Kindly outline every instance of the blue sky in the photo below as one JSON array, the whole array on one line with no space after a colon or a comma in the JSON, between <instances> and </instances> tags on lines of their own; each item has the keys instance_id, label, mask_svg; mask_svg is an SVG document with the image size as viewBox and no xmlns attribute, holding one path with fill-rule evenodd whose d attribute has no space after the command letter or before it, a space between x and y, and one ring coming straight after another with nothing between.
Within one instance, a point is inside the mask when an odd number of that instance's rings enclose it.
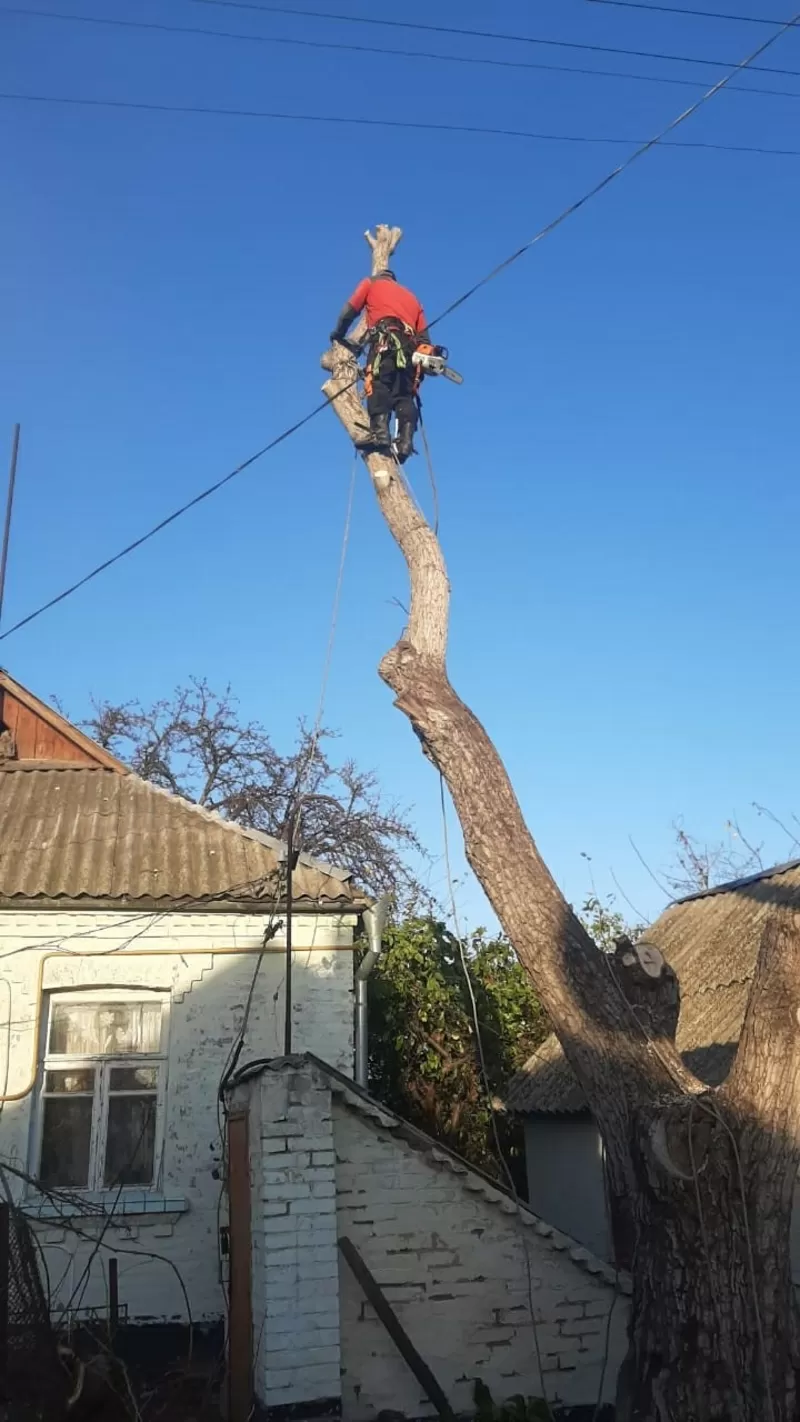
<instances>
[{"instance_id":1,"label":"blue sky","mask_svg":"<svg viewBox=\"0 0 800 1422\"><path fill-rule=\"evenodd\" d=\"M653 152L439 328L466 383L426 387L426 414L441 496L441 535L454 586L450 671L503 753L534 835L572 900L589 887L588 852L599 891L613 890L612 872L646 916L664 901L628 842L630 834L655 870L670 862L673 820L714 840L735 813L774 858L788 846L749 810L755 799L785 817L800 806L792 739L800 684L792 631L797 595L797 280L800 158L672 148ZM616 164L626 147L1 101L0 438L21 420L23 437L5 619L6 627L251 453L317 402L326 332L368 261L362 230L380 219L405 227L395 266L434 314ZM316 709L352 457L335 417L324 415L143 549L0 646L0 662L40 694L56 693L75 716L95 697L156 699L193 673L235 687L247 715L261 718L285 747L298 717ZM424 121L642 141L663 126L725 69L392 29L175 0L50 0L52 10L270 36L610 69L693 80L697 89L618 78L468 65L100 26L36 17L22 0L23 14L0 13L0 91L27 94ZM436 780L374 668L400 629L406 577L361 471L325 719L341 731L341 751L378 770L387 792L407 804L434 857L442 851ZM573 0L511 0L489 9L473 0L408 0L403 19L738 61L770 30L753 25L647 13ZM800 99L723 92L677 135L709 143L800 149ZM800 70L800 36L786 35L762 62ZM489 918L478 886L461 879L461 909L471 923ZM800 93L800 78L761 75L758 84ZM423 460L409 468L423 502L428 496ZM770 15L768 0L747 0L748 13ZM347 0L347 14L377 14L359 0Z\"/></svg>"}]
</instances>

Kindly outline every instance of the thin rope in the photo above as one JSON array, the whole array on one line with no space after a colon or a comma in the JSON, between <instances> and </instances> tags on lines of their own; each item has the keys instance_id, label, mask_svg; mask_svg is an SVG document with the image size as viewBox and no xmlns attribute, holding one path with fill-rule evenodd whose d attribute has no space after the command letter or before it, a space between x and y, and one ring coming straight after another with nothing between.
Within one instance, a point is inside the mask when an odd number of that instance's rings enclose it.
<instances>
[{"instance_id":1,"label":"thin rope","mask_svg":"<svg viewBox=\"0 0 800 1422\"><path fill-rule=\"evenodd\" d=\"M423 418L421 402L418 398L417 404L419 419L419 426L427 464L429 480L432 494L434 517L433 528L434 534L438 536L440 513L437 482L433 465L427 433Z\"/></svg>"},{"instance_id":2,"label":"thin rope","mask_svg":"<svg viewBox=\"0 0 800 1422\"><path fill-rule=\"evenodd\" d=\"M353 460L348 494L340 555L333 600L328 641L324 660L317 713L314 729L314 737L318 740L322 725L339 615L346 560L350 537L358 464L358 454L356 453Z\"/></svg>"},{"instance_id":3,"label":"thin rope","mask_svg":"<svg viewBox=\"0 0 800 1422\"><path fill-rule=\"evenodd\" d=\"M497 1126L495 1109L488 1074L476 998L467 960L465 945L460 927L450 855L443 772L439 770L440 800L444 856L451 912L461 966L470 1001L482 1083L488 1108L498 1161L506 1177L512 1197L519 1213L521 1203L512 1172L502 1147ZM529 1309L542 1398L550 1418L554 1422L554 1414L546 1391L541 1350L535 1312L533 1279L527 1238L522 1234L520 1238L526 1267Z\"/></svg>"}]
</instances>

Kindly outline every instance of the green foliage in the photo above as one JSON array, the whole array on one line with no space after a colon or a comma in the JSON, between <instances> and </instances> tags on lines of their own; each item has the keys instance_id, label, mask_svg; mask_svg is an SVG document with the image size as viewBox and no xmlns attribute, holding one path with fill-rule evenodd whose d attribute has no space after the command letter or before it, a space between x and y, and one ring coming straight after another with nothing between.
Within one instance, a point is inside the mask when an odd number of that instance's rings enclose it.
<instances>
[{"instance_id":1,"label":"green foliage","mask_svg":"<svg viewBox=\"0 0 800 1422\"><path fill-rule=\"evenodd\" d=\"M584 902L579 916L584 926L599 948L605 952L613 952L617 940L624 935L635 941L642 931L642 925L632 925L627 923L622 913L613 908L614 898L612 894L601 900L593 891Z\"/></svg>"},{"instance_id":2,"label":"green foliage","mask_svg":"<svg viewBox=\"0 0 800 1422\"><path fill-rule=\"evenodd\" d=\"M450 1146L474 1164L498 1177L504 1173L498 1158L490 1109L482 1079L471 1005L457 941L444 924L428 917L413 917L388 930L383 954L370 981L370 1074L372 1091L407 1119ZM550 1030L544 1011L508 940L478 930L464 945L475 997L487 1075L492 1095L502 1099L509 1079ZM494 1113L503 1153L511 1166L519 1189L524 1190L524 1164L520 1126L501 1113Z\"/></svg>"},{"instance_id":3,"label":"green foliage","mask_svg":"<svg viewBox=\"0 0 800 1422\"><path fill-rule=\"evenodd\" d=\"M488 1387L479 1378L474 1381L473 1395L476 1408L476 1422L552 1422L552 1416L546 1401L540 1398L526 1398L520 1394L514 1395L501 1404L495 1402Z\"/></svg>"}]
</instances>

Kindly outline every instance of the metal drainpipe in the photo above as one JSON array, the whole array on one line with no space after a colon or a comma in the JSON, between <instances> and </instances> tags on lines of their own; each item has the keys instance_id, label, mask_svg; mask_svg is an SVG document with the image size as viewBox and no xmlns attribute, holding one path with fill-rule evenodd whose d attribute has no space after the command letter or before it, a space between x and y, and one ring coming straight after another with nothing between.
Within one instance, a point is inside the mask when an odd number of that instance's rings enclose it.
<instances>
[{"instance_id":1,"label":"metal drainpipe","mask_svg":"<svg viewBox=\"0 0 800 1422\"><path fill-rule=\"evenodd\" d=\"M369 948L355 973L355 1083L366 1091L368 1084L369 1045L368 1028L368 992L367 981L382 951L382 938L391 901L391 895L385 893L364 913L363 918L368 937Z\"/></svg>"}]
</instances>

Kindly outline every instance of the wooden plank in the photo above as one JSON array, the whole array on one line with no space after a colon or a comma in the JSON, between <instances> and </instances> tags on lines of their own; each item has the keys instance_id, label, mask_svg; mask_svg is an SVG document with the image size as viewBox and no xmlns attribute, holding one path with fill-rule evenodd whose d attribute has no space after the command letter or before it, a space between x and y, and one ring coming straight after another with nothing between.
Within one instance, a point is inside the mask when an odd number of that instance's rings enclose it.
<instances>
[{"instance_id":1,"label":"wooden plank","mask_svg":"<svg viewBox=\"0 0 800 1422\"><path fill-rule=\"evenodd\" d=\"M454 1413L443 1389L415 1347L381 1289L353 1242L347 1236L340 1236L338 1240L339 1249L369 1302L401 1355L444 1422L453 1422Z\"/></svg>"},{"instance_id":2,"label":"wooden plank","mask_svg":"<svg viewBox=\"0 0 800 1422\"><path fill-rule=\"evenodd\" d=\"M45 759L101 766L127 775L129 769L108 751L96 744L77 727L10 677L6 672L0 670L0 693L3 697L3 721L16 733L19 759ZM36 748L37 736L46 729L54 737L51 748L49 741L45 741L46 753L41 755ZM24 718L24 730L17 729Z\"/></svg>"},{"instance_id":3,"label":"wooden plank","mask_svg":"<svg viewBox=\"0 0 800 1422\"><path fill-rule=\"evenodd\" d=\"M230 1262L229 1283L229 1362L228 1370L229 1392L229 1422L247 1422L252 1413L253 1397L252 1372L251 1239L251 1213L248 1117L246 1112L235 1112L228 1117L228 1183Z\"/></svg>"}]
</instances>

